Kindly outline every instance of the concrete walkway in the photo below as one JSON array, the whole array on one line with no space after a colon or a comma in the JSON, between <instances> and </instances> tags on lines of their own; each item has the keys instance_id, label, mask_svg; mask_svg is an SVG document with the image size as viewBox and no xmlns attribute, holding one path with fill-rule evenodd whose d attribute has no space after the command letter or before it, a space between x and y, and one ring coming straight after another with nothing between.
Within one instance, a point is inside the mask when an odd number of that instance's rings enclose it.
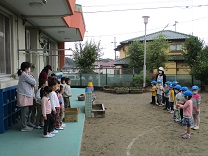
<instances>
[{"instance_id":1,"label":"concrete walkway","mask_svg":"<svg viewBox=\"0 0 208 156\"><path fill-rule=\"evenodd\" d=\"M84 101L77 101L77 97L78 95L83 93L84 94L85 89L76 89L72 89L72 91L73 97L69 100L71 100L71 104L73 108L80 108L80 113L78 117L78 122L76 122L66 123L66 128L58 133L55 137L51 138L43 138L43 130L39 130L35 129L31 132L21 132L20 129L20 124L17 124L3 134L0 134L0 155L5 156L79 156L81 147L82 136L84 125L85 118L84 109Z\"/></svg>"}]
</instances>

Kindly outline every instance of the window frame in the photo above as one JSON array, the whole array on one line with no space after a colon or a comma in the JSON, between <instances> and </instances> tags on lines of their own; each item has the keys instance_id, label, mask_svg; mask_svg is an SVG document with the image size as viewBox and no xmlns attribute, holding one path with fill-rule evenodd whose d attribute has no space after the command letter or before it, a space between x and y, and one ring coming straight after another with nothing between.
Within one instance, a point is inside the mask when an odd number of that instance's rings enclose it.
<instances>
[{"instance_id":1,"label":"window frame","mask_svg":"<svg viewBox=\"0 0 208 156\"><path fill-rule=\"evenodd\" d=\"M170 50L170 52L181 52L183 48L183 44L179 44L175 43L176 44L170 44L169 48ZM171 46L175 46L176 48L172 50L171 47ZM181 46L181 49L179 50L177 50L178 46Z\"/></svg>"}]
</instances>

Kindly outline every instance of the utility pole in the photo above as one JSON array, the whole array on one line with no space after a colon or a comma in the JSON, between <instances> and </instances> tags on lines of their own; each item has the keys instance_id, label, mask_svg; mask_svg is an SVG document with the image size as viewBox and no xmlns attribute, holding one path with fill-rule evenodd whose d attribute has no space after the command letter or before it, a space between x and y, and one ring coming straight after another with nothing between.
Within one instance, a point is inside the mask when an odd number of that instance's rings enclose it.
<instances>
[{"instance_id":1,"label":"utility pole","mask_svg":"<svg viewBox=\"0 0 208 156\"><path fill-rule=\"evenodd\" d=\"M113 43L114 43L114 47L115 55L115 61L117 59L116 54L116 49L115 51L116 47L116 42L117 44L116 39L116 37L114 37L114 42L110 42Z\"/></svg>"},{"instance_id":2,"label":"utility pole","mask_svg":"<svg viewBox=\"0 0 208 156\"><path fill-rule=\"evenodd\" d=\"M173 26L175 26L175 33L176 31L176 26L178 22L176 20L175 23Z\"/></svg>"}]
</instances>

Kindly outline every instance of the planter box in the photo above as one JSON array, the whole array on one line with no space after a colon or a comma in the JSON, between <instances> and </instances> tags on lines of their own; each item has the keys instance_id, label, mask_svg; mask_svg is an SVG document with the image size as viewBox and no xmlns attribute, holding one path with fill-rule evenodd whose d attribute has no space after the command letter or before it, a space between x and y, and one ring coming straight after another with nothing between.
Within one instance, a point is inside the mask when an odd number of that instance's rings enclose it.
<instances>
[{"instance_id":1,"label":"planter box","mask_svg":"<svg viewBox=\"0 0 208 156\"><path fill-rule=\"evenodd\" d=\"M133 90L129 90L129 93L132 94L138 94L143 93L143 89L135 89Z\"/></svg>"},{"instance_id":2,"label":"planter box","mask_svg":"<svg viewBox=\"0 0 208 156\"><path fill-rule=\"evenodd\" d=\"M115 93L115 90L110 88L107 88L103 90L105 91L103 92L108 93Z\"/></svg>"},{"instance_id":3,"label":"planter box","mask_svg":"<svg viewBox=\"0 0 208 156\"><path fill-rule=\"evenodd\" d=\"M105 109L104 104L96 104L92 105L92 112L94 115L94 117L105 117Z\"/></svg>"},{"instance_id":4,"label":"planter box","mask_svg":"<svg viewBox=\"0 0 208 156\"><path fill-rule=\"evenodd\" d=\"M78 122L78 115L80 111L80 109L78 108L65 108L65 122Z\"/></svg>"},{"instance_id":5,"label":"planter box","mask_svg":"<svg viewBox=\"0 0 208 156\"><path fill-rule=\"evenodd\" d=\"M128 94L129 92L129 90L116 90L116 93L119 94Z\"/></svg>"}]
</instances>

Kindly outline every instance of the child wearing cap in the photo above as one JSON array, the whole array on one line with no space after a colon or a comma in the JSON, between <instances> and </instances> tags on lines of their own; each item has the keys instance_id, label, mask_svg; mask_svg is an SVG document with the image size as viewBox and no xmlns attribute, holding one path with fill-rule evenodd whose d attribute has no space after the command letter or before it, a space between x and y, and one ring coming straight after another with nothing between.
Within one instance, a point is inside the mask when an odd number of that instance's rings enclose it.
<instances>
[{"instance_id":1,"label":"child wearing cap","mask_svg":"<svg viewBox=\"0 0 208 156\"><path fill-rule=\"evenodd\" d=\"M191 136L191 127L193 124L193 119L192 115L193 109L193 103L191 99L193 94L191 91L188 90L184 92L183 96L185 97L186 101L187 102L183 105L179 104L175 105L179 108L182 108L184 111L183 126L187 126L187 132L183 134L182 133L182 138L185 139L189 139Z\"/></svg>"},{"instance_id":2,"label":"child wearing cap","mask_svg":"<svg viewBox=\"0 0 208 156\"><path fill-rule=\"evenodd\" d=\"M193 104L193 110L194 126L192 128L195 130L199 129L200 118L199 114L200 116L200 109L201 97L199 93L198 95L199 87L197 86L192 86L192 90L193 94L192 98Z\"/></svg>"},{"instance_id":3,"label":"child wearing cap","mask_svg":"<svg viewBox=\"0 0 208 156\"><path fill-rule=\"evenodd\" d=\"M152 87L150 90L152 93L152 101L153 102L149 103L155 105L156 103L156 98L155 100L156 94L156 86L157 82L153 80L151 83Z\"/></svg>"},{"instance_id":4,"label":"child wearing cap","mask_svg":"<svg viewBox=\"0 0 208 156\"><path fill-rule=\"evenodd\" d=\"M180 93L181 86L179 85L177 85L173 88L175 88L175 96L174 105L174 109L173 120L176 122L180 122L181 119L180 114L180 108L176 108L176 104L178 103L182 96L181 91Z\"/></svg>"},{"instance_id":5,"label":"child wearing cap","mask_svg":"<svg viewBox=\"0 0 208 156\"><path fill-rule=\"evenodd\" d=\"M162 97L163 91L162 80L157 80L157 94L158 106L162 106Z\"/></svg>"},{"instance_id":6,"label":"child wearing cap","mask_svg":"<svg viewBox=\"0 0 208 156\"><path fill-rule=\"evenodd\" d=\"M170 109L169 113L173 114L174 112L174 106L173 108L174 103L174 99L175 99L173 86L171 83L169 86L170 92L169 99Z\"/></svg>"},{"instance_id":7,"label":"child wearing cap","mask_svg":"<svg viewBox=\"0 0 208 156\"><path fill-rule=\"evenodd\" d=\"M170 82L168 80L165 84L165 87L163 89L165 100L165 106L164 110L169 110L170 109L169 100L169 93L170 95L169 90L169 86Z\"/></svg>"}]
</instances>

